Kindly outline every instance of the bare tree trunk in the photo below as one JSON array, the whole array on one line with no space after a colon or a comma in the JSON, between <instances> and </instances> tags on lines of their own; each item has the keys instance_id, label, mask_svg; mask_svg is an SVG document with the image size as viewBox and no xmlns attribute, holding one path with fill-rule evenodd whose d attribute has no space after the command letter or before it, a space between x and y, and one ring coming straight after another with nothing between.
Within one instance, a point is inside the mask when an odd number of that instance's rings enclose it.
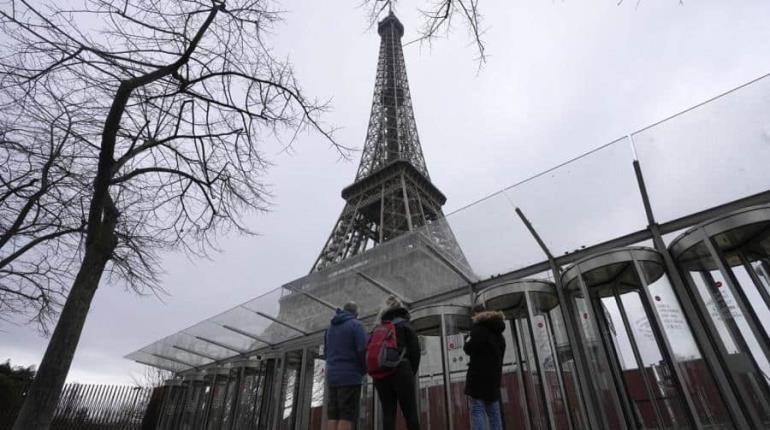
<instances>
[{"instance_id":1,"label":"bare tree trunk","mask_svg":"<svg viewBox=\"0 0 770 430\"><path fill-rule=\"evenodd\" d=\"M82 263L33 382L30 387L22 408L13 426L13 430L45 430L49 429L63 387L83 329L90 306L107 263L117 243L114 231L118 213L111 207L106 212L95 239L87 246Z\"/></svg>"}]
</instances>

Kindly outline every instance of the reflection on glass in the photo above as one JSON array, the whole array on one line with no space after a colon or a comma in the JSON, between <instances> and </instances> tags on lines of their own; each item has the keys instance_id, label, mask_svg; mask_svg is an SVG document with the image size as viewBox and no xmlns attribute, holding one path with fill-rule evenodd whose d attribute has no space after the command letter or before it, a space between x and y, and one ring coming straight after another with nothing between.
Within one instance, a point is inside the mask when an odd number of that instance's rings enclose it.
<instances>
[{"instance_id":1,"label":"reflection on glass","mask_svg":"<svg viewBox=\"0 0 770 430\"><path fill-rule=\"evenodd\" d=\"M428 428L449 428L446 419L446 408L445 404L443 372L441 353L441 339L439 334L419 335L422 354L418 372L420 415L421 426Z\"/></svg>"},{"instance_id":2,"label":"reflection on glass","mask_svg":"<svg viewBox=\"0 0 770 430\"><path fill-rule=\"evenodd\" d=\"M539 371L539 367L537 363L532 343L532 339L529 335L530 327L529 322L525 316L514 320L516 338L519 354L519 361L521 365L528 409L532 426L536 429L548 429L548 420L545 402L543 394Z\"/></svg>"},{"instance_id":3,"label":"reflection on glass","mask_svg":"<svg viewBox=\"0 0 770 430\"><path fill-rule=\"evenodd\" d=\"M214 382L212 386L210 405L208 413L206 429L210 430L218 429L223 426L222 420L224 415L223 413L229 378L227 373L214 375Z\"/></svg>"},{"instance_id":4,"label":"reflection on glass","mask_svg":"<svg viewBox=\"0 0 770 430\"><path fill-rule=\"evenodd\" d=\"M512 322L510 320L506 322L506 329L503 333L506 343L506 349L504 357L503 372L501 388L501 410L506 428L515 428L516 423L526 423L529 421L522 372L519 357L518 347L512 336L513 330Z\"/></svg>"},{"instance_id":5,"label":"reflection on glass","mask_svg":"<svg viewBox=\"0 0 770 430\"><path fill-rule=\"evenodd\" d=\"M770 207L760 206L737 211L723 218L710 221L689 230L674 240L671 245L672 253L683 270L688 286L697 293L694 297L721 355L729 373L736 382L735 388L742 405L748 412L748 418L755 427L770 427L770 323L770 291L768 287L768 258L770 251Z\"/></svg>"},{"instance_id":6,"label":"reflection on glass","mask_svg":"<svg viewBox=\"0 0 770 430\"><path fill-rule=\"evenodd\" d=\"M593 387L597 392L601 409L605 412L599 415L609 428L624 428L625 426L621 411L621 407L615 394L615 382L603 352L597 325L589 312L588 305L581 290L577 290L572 296L576 312L576 316L580 321L578 332L592 380Z\"/></svg>"},{"instance_id":7,"label":"reflection on glass","mask_svg":"<svg viewBox=\"0 0 770 430\"><path fill-rule=\"evenodd\" d=\"M672 289L667 277L663 276L648 286L655 310L660 316L666 333L671 341L673 358L682 372L684 387L689 393L702 424L710 428L732 428L731 420L722 400L712 375L693 336L690 326Z\"/></svg>"},{"instance_id":8,"label":"reflection on glass","mask_svg":"<svg viewBox=\"0 0 770 430\"><path fill-rule=\"evenodd\" d=\"M445 328L446 338L444 343L446 350L448 368L450 379L450 398L452 403L450 409L453 416L452 419L456 429L466 428L470 426L470 413L465 393L465 381L468 365L468 357L463 350L465 336L468 334L467 323L463 324L458 324L458 320L451 315L446 315L444 319L446 327Z\"/></svg>"},{"instance_id":9,"label":"reflection on glass","mask_svg":"<svg viewBox=\"0 0 770 430\"><path fill-rule=\"evenodd\" d=\"M311 398L310 407L310 416L309 421L310 425L310 429L323 429L324 415L325 377L325 361L317 357L313 359Z\"/></svg>"},{"instance_id":10,"label":"reflection on glass","mask_svg":"<svg viewBox=\"0 0 770 430\"><path fill-rule=\"evenodd\" d=\"M235 405L235 409L232 430L245 430L255 428L257 415L256 413L258 400L261 396L262 391L261 383L264 379L264 361L254 362L254 366L244 367L241 371L241 375L238 387L237 401Z\"/></svg>"},{"instance_id":11,"label":"reflection on glass","mask_svg":"<svg viewBox=\"0 0 770 430\"><path fill-rule=\"evenodd\" d=\"M285 430L293 430L297 416L299 392L300 385L299 381L302 358L302 351L292 351L285 354L283 376L281 383L281 393L279 406L278 429Z\"/></svg>"}]
</instances>

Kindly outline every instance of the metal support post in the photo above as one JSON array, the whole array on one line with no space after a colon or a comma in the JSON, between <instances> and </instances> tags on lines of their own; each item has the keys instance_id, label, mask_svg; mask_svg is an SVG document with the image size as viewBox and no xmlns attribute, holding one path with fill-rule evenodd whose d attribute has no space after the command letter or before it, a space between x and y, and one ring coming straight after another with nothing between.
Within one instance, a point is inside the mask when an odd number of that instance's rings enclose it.
<instances>
[{"instance_id":1,"label":"metal support post","mask_svg":"<svg viewBox=\"0 0 770 430\"><path fill-rule=\"evenodd\" d=\"M573 309L565 293L561 277L561 270L551 252L520 208L516 207L515 211L546 256L556 285L556 292L562 314L562 318L565 322L565 327L573 358L576 364L578 387L582 395L583 401L580 406L580 410L585 422L592 428L601 428L603 423L599 419L601 412L598 406L598 402L588 384L590 372L587 365L579 337L575 331L574 323L578 322ZM565 397L565 403L570 401Z\"/></svg>"},{"instance_id":2,"label":"metal support post","mask_svg":"<svg viewBox=\"0 0 770 430\"><path fill-rule=\"evenodd\" d=\"M752 428L743 412L733 386L733 380L726 370L728 368L717 352L718 348L713 342L720 335L714 330L710 330L710 324L703 323L705 319L709 317L707 313L699 312L692 295L698 293L689 291L684 282L684 278L674 261L664 241L659 227L655 219L639 161L635 159L633 165L641 198L644 206L648 222L648 229L651 233L654 247L663 257L666 271L670 276L674 294L682 308L690 328L709 369L715 380L718 389L732 419L737 428L741 430L748 430ZM633 150L633 138L631 144Z\"/></svg>"}]
</instances>

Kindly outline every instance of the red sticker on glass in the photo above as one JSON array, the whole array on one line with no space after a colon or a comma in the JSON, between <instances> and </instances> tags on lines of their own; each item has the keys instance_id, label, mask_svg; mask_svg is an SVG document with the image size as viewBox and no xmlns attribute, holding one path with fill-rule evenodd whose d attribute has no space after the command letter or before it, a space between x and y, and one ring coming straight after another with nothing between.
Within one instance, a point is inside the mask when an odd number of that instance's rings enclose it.
<instances>
[{"instance_id":1,"label":"red sticker on glass","mask_svg":"<svg viewBox=\"0 0 770 430\"><path fill-rule=\"evenodd\" d=\"M722 287L722 283L719 281L718 280L715 284L715 287L718 288Z\"/></svg>"},{"instance_id":2,"label":"red sticker on glass","mask_svg":"<svg viewBox=\"0 0 770 430\"><path fill-rule=\"evenodd\" d=\"M661 301L661 297L656 295L655 297L654 297L656 301L660 302Z\"/></svg>"}]
</instances>

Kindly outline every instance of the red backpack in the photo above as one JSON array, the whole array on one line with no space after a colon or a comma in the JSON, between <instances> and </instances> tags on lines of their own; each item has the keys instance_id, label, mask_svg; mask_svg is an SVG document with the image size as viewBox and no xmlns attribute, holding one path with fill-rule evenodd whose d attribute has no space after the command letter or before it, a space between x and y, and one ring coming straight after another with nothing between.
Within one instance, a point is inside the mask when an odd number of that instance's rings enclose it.
<instances>
[{"instance_id":1,"label":"red backpack","mask_svg":"<svg viewBox=\"0 0 770 430\"><path fill-rule=\"evenodd\" d=\"M392 321L383 321L374 328L370 334L367 344L365 357L367 372L374 380L382 379L394 373L396 368L401 363L406 351L399 351L397 344L396 327L400 319Z\"/></svg>"}]
</instances>

